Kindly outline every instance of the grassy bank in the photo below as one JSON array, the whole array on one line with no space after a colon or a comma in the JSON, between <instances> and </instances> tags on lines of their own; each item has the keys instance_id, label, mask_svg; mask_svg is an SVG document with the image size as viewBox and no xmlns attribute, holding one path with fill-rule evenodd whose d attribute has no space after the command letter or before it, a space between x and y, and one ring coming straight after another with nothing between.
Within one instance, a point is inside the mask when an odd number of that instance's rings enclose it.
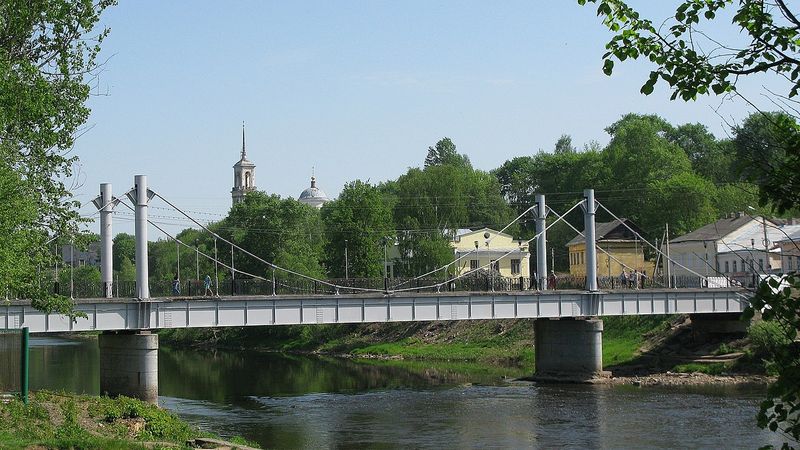
<instances>
[{"instance_id":1,"label":"grassy bank","mask_svg":"<svg viewBox=\"0 0 800 450\"><path fill-rule=\"evenodd\" d=\"M122 397L116 399L41 391L32 393L28 406L16 399L0 404L0 449L29 448L131 449L162 448L185 448L188 440L199 437L215 437L199 431L179 419L173 414L157 407L134 399ZM246 444L240 439L239 444Z\"/></svg>"},{"instance_id":2,"label":"grassy bank","mask_svg":"<svg viewBox=\"0 0 800 450\"><path fill-rule=\"evenodd\" d=\"M489 321L453 321L418 323L401 323L353 325L289 326L209 330L194 329L162 331L160 335L163 343L180 346L215 347L277 351L317 352L367 357L401 358L412 360L465 361L487 364L501 364L517 366L532 371L534 363L533 320L493 320ZM665 316L638 317L604 317L603 360L605 366L622 364L634 359L640 347L650 335L670 329Z\"/></svg>"}]
</instances>

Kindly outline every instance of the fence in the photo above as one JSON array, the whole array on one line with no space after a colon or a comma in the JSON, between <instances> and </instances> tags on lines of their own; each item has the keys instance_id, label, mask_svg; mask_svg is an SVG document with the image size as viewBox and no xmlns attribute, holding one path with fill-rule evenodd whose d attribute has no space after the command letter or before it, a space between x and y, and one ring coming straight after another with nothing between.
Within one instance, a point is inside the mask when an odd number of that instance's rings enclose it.
<instances>
[{"instance_id":1,"label":"fence","mask_svg":"<svg viewBox=\"0 0 800 450\"><path fill-rule=\"evenodd\" d=\"M27 405L28 400L28 377L29 355L29 335L28 328L21 328L23 329L0 330L0 393L18 393Z\"/></svg>"},{"instance_id":2,"label":"fence","mask_svg":"<svg viewBox=\"0 0 800 450\"><path fill-rule=\"evenodd\" d=\"M218 286L211 284L211 295L276 295L299 294L307 295L330 294L357 294L365 289L383 291L430 292L462 291L469 292L518 291L535 289L535 280L528 277L504 277L493 271L479 271L452 281L441 278L364 278L330 279L323 282L297 277L261 280L257 279L221 279ZM617 276L599 276L598 287L604 290L664 288L668 286L675 288L718 288L738 286L751 287L757 282L749 276L728 278L720 277L707 278L696 276L673 276L669 285L665 276L647 276L624 280ZM149 288L151 297L166 297L177 296L196 297L206 295L203 280L181 280L177 294L172 280L151 280ZM585 289L586 277L559 273L554 280L548 280L549 289ZM74 283L71 288L71 296L75 298L102 298L104 289L101 283ZM137 298L136 282L132 281L123 281L112 284L113 296L119 298ZM70 296L70 286L53 283L51 293Z\"/></svg>"}]
</instances>

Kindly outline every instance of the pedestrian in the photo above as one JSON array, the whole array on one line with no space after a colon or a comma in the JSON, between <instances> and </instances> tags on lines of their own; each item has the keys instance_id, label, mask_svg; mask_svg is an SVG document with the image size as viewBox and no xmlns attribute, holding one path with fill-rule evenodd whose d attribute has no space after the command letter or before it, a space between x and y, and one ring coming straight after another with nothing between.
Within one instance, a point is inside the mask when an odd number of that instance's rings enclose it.
<instances>
[{"instance_id":1,"label":"pedestrian","mask_svg":"<svg viewBox=\"0 0 800 450\"><path fill-rule=\"evenodd\" d=\"M633 289L635 280L634 270L633 270L627 273L627 285L629 289Z\"/></svg>"},{"instance_id":2,"label":"pedestrian","mask_svg":"<svg viewBox=\"0 0 800 450\"><path fill-rule=\"evenodd\" d=\"M213 296L213 292L211 288L211 279L210 275L206 274L204 280L204 287L205 289L204 296Z\"/></svg>"},{"instance_id":3,"label":"pedestrian","mask_svg":"<svg viewBox=\"0 0 800 450\"><path fill-rule=\"evenodd\" d=\"M619 276L619 289L623 289L628 286L627 285L627 281L628 277L626 270L624 268Z\"/></svg>"},{"instance_id":4,"label":"pedestrian","mask_svg":"<svg viewBox=\"0 0 800 450\"><path fill-rule=\"evenodd\" d=\"M554 271L551 271L550 277L549 277L548 281L549 289L553 290L556 289L557 285L557 279L556 275Z\"/></svg>"},{"instance_id":5,"label":"pedestrian","mask_svg":"<svg viewBox=\"0 0 800 450\"><path fill-rule=\"evenodd\" d=\"M645 271L643 269L641 272L641 281L640 288L643 289L645 288L645 284L647 276Z\"/></svg>"},{"instance_id":6,"label":"pedestrian","mask_svg":"<svg viewBox=\"0 0 800 450\"><path fill-rule=\"evenodd\" d=\"M176 271L176 273L173 280L172 287L172 291L173 295L180 295L180 284L179 275Z\"/></svg>"}]
</instances>

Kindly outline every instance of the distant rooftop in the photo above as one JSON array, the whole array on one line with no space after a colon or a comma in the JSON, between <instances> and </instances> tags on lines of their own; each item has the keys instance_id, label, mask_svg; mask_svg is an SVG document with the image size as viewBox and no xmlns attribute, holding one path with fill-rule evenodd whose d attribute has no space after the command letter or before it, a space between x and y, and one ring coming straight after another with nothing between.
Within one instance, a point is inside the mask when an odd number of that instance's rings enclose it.
<instances>
[{"instance_id":1,"label":"distant rooftop","mask_svg":"<svg viewBox=\"0 0 800 450\"><path fill-rule=\"evenodd\" d=\"M614 240L621 241L629 241L635 239L635 235L627 227L632 228L641 235L642 231L633 222L626 218L623 218L609 222L595 223L595 237L596 241L610 241ZM585 238L579 234L565 245L568 246L585 243ZM627 223L628 227L622 225Z\"/></svg>"}]
</instances>

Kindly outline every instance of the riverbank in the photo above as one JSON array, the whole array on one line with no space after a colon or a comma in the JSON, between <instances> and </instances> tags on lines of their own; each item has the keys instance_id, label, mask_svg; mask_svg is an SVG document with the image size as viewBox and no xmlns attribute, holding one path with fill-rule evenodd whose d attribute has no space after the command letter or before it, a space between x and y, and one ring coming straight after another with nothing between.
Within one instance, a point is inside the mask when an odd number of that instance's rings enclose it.
<instances>
[{"instance_id":1,"label":"riverbank","mask_svg":"<svg viewBox=\"0 0 800 450\"><path fill-rule=\"evenodd\" d=\"M116 398L101 397L44 391L32 392L27 406L17 398L7 398L0 402L0 449L27 448L135 449L172 448L193 448L190 444L199 438L216 438L216 436L198 430L168 411L134 399L124 397ZM249 448L253 445L241 439L235 439L234 448Z\"/></svg>"},{"instance_id":2,"label":"riverbank","mask_svg":"<svg viewBox=\"0 0 800 450\"><path fill-rule=\"evenodd\" d=\"M534 366L534 352L533 319L483 321L449 321L347 325L293 326L228 329L181 329L160 331L159 335L162 343L177 347L189 348L275 351L293 353L310 353L352 358L425 360L436 361L462 361L519 366L532 371ZM610 366L627 363L638 356L640 347L653 335L670 329L670 316L645 316L641 317L606 317L603 344L603 365Z\"/></svg>"}]
</instances>

